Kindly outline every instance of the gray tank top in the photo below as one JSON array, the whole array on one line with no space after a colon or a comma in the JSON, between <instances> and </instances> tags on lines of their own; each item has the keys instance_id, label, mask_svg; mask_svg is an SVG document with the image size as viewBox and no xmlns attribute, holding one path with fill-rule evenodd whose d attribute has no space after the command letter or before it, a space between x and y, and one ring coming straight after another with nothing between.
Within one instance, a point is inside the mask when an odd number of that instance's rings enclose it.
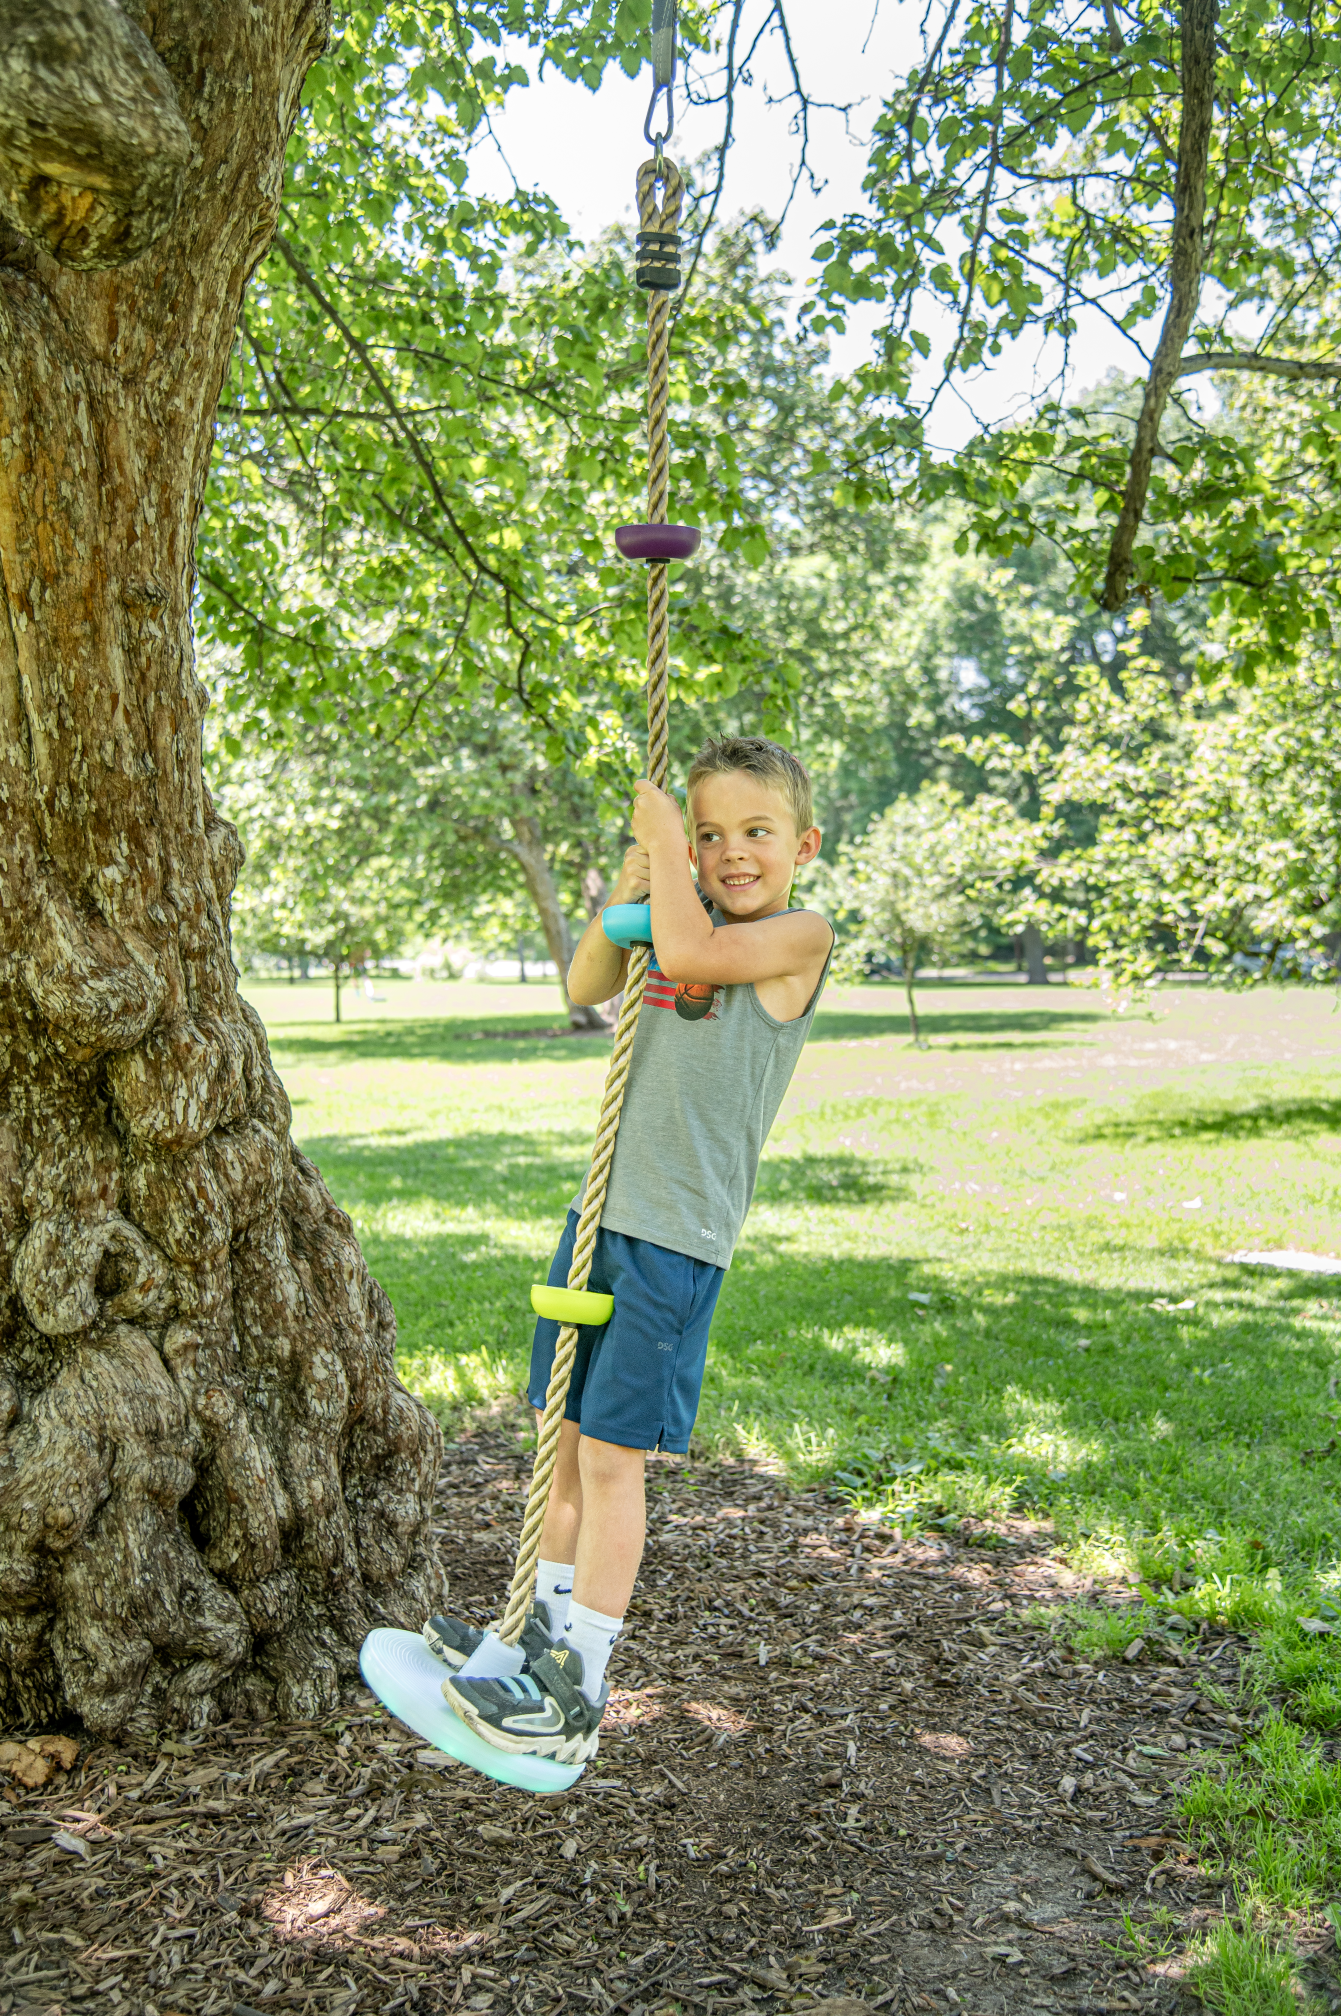
<instances>
[{"instance_id":1,"label":"gray tank top","mask_svg":"<svg viewBox=\"0 0 1341 2016\"><path fill-rule=\"evenodd\" d=\"M832 949L803 1014L780 1023L761 1005L753 984L722 986L667 981L653 958L634 1042L629 1079L601 1226L726 1268L753 1195L760 1155L810 1029L832 958ZM572 1207L580 1211L586 1180ZM714 925L726 921L714 910Z\"/></svg>"}]
</instances>

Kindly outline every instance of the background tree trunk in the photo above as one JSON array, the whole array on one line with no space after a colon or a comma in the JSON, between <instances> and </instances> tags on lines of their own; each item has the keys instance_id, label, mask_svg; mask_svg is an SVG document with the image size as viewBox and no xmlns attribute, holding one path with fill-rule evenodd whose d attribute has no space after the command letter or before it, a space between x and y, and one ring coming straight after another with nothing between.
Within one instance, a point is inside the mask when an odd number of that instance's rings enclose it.
<instances>
[{"instance_id":1,"label":"background tree trunk","mask_svg":"<svg viewBox=\"0 0 1341 2016\"><path fill-rule=\"evenodd\" d=\"M444 1591L428 1538L440 1436L393 1372L394 1316L315 1169L289 1142L290 1110L258 1019L236 993L228 912L241 849L204 789L190 615L194 541L215 409L244 288L274 229L286 145L304 77L328 30L322 0L163 0L145 20L153 46L109 0L0 1L0 559L0 781L5 841L0 869L0 1720L31 1725L73 1711L96 1734L263 1709L304 1717L330 1705L370 1623L417 1624Z\"/></svg>"},{"instance_id":2,"label":"background tree trunk","mask_svg":"<svg viewBox=\"0 0 1341 2016\"><path fill-rule=\"evenodd\" d=\"M912 1043L919 1049L924 1047L920 1019L916 1009L915 990L922 946L916 935L910 934L901 941L899 954L905 993Z\"/></svg>"},{"instance_id":3,"label":"background tree trunk","mask_svg":"<svg viewBox=\"0 0 1341 2016\"><path fill-rule=\"evenodd\" d=\"M1023 947L1025 960L1026 984L1033 985L1049 984L1044 943L1040 929L1036 924L1026 923L1023 933Z\"/></svg>"},{"instance_id":4,"label":"background tree trunk","mask_svg":"<svg viewBox=\"0 0 1341 2016\"><path fill-rule=\"evenodd\" d=\"M593 864L587 866L582 876L581 884L585 910L589 921L594 918L609 902L609 887L599 866Z\"/></svg>"},{"instance_id":5,"label":"background tree trunk","mask_svg":"<svg viewBox=\"0 0 1341 2016\"><path fill-rule=\"evenodd\" d=\"M571 1028L609 1034L609 1026L597 1008L571 1003L565 980L576 946L544 848L538 821L530 815L514 812L509 816L513 834L513 849L539 917L549 952L557 967L564 1006Z\"/></svg>"},{"instance_id":6,"label":"background tree trunk","mask_svg":"<svg viewBox=\"0 0 1341 2016\"><path fill-rule=\"evenodd\" d=\"M582 894L588 922L594 919L609 902L609 886L599 866L591 862L585 869L581 879ZM593 1011L602 1017L606 1031L612 1033L617 1026L622 1008L623 997L622 991Z\"/></svg>"}]
</instances>

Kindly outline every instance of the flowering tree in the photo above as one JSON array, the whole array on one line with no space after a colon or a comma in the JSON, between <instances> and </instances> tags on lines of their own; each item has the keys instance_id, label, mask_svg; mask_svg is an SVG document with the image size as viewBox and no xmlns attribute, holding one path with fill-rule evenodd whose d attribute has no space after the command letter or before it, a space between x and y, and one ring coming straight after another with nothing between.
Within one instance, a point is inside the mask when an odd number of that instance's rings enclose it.
<instances>
[{"instance_id":1,"label":"flowering tree","mask_svg":"<svg viewBox=\"0 0 1341 2016\"><path fill-rule=\"evenodd\" d=\"M912 797L901 798L871 822L862 838L842 850L832 882L835 899L856 921L856 934L844 944L841 969L854 974L872 957L894 955L900 962L914 1044L925 1047L916 1010L915 987L918 968L932 957L944 959L967 949L984 923L998 921L1011 906L1016 880L1036 865L1042 852L1041 833L1002 798L987 794L968 804L944 783L931 782Z\"/></svg>"}]
</instances>

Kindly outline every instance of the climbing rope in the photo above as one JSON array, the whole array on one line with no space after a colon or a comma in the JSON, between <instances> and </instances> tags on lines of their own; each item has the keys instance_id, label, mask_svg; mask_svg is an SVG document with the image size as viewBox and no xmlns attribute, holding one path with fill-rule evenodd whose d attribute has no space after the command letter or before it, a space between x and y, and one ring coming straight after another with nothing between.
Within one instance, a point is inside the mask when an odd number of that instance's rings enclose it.
<instances>
[{"instance_id":1,"label":"climbing rope","mask_svg":"<svg viewBox=\"0 0 1341 2016\"><path fill-rule=\"evenodd\" d=\"M683 190L680 172L657 146L657 156L638 170L640 282L648 287L648 524L665 525L669 498L669 288L678 285L677 233ZM567 1283L570 1289L586 1289L605 1199L651 952L639 945L631 955ZM533 1595L541 1538L577 1344L578 1326L565 1323L560 1329L546 1397L514 1571L498 1636L510 1646L519 1640ZM647 678L648 747L647 774L653 783L664 789L668 773L668 679L669 645L668 568L664 560L649 567Z\"/></svg>"}]
</instances>

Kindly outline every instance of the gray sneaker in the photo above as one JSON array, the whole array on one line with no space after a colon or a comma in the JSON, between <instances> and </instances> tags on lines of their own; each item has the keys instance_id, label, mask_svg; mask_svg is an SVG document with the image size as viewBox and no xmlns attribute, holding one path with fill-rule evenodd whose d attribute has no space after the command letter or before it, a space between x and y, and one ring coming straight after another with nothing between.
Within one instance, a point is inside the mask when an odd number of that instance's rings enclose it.
<instances>
[{"instance_id":1,"label":"gray sneaker","mask_svg":"<svg viewBox=\"0 0 1341 2016\"><path fill-rule=\"evenodd\" d=\"M522 1677L502 1680L447 1677L441 1688L448 1703L477 1735L502 1751L549 1757L561 1764L585 1763L597 1753L599 1728L608 1700L610 1687L606 1683L593 1703L579 1689L584 1670L581 1655L567 1644L545 1651Z\"/></svg>"},{"instance_id":2,"label":"gray sneaker","mask_svg":"<svg viewBox=\"0 0 1341 2016\"><path fill-rule=\"evenodd\" d=\"M452 1670L459 1670L483 1641L486 1632L457 1618L434 1615L422 1627L422 1636L432 1652ZM527 1665L552 1648L556 1636L549 1606L541 1600L533 1601L521 1634L520 1643Z\"/></svg>"}]
</instances>

